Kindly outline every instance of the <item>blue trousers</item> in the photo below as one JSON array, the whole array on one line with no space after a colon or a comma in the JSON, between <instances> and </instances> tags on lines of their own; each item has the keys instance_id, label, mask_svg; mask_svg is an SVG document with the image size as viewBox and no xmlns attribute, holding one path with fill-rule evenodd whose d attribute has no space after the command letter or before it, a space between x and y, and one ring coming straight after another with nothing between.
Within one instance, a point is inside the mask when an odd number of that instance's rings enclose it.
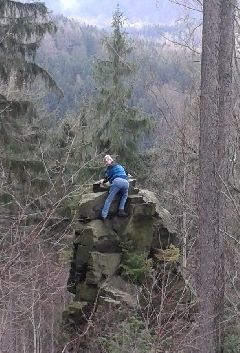
<instances>
[{"instance_id":1,"label":"blue trousers","mask_svg":"<svg viewBox=\"0 0 240 353\"><path fill-rule=\"evenodd\" d=\"M106 218L108 214L111 204L114 199L114 198L119 191L121 195L121 197L119 205L119 210L124 210L124 207L128 196L128 192L129 184L127 180L120 178L115 178L112 183L110 187L108 196L106 200L102 209L102 213L101 213L103 218Z\"/></svg>"}]
</instances>

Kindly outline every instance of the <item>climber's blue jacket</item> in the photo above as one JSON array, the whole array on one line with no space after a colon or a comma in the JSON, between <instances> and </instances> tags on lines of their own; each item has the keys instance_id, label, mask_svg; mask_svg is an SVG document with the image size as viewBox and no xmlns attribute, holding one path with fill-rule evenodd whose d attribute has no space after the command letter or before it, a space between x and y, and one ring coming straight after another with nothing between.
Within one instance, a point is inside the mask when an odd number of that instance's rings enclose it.
<instances>
[{"instance_id":1,"label":"climber's blue jacket","mask_svg":"<svg viewBox=\"0 0 240 353\"><path fill-rule=\"evenodd\" d=\"M112 183L114 179L118 177L119 178L126 179L127 181L128 177L127 174L125 170L121 165L114 162L112 164L108 166L105 172L105 176L104 183L108 182Z\"/></svg>"}]
</instances>

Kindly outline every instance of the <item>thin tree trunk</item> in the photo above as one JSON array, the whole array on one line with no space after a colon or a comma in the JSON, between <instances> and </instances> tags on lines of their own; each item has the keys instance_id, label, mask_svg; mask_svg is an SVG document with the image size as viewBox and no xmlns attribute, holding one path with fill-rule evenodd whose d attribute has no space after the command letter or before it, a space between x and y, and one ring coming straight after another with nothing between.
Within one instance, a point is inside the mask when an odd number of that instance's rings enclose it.
<instances>
[{"instance_id":1,"label":"thin tree trunk","mask_svg":"<svg viewBox=\"0 0 240 353\"><path fill-rule=\"evenodd\" d=\"M202 61L201 101L200 112L200 138L199 157L200 161L199 180L199 230L200 252L200 278L201 282L199 294L201 315L200 328L200 342L199 349L201 353L214 353L220 351L222 336L222 329L221 324L224 306L224 249L221 231L225 226L225 203L223 191L223 181L226 175L226 124L228 115L231 114L231 90L232 68L233 42L234 33L233 29L234 7L230 0L205 0L203 4L203 38Z\"/></svg>"},{"instance_id":2,"label":"thin tree trunk","mask_svg":"<svg viewBox=\"0 0 240 353\"><path fill-rule=\"evenodd\" d=\"M185 206L187 195L187 174L186 155L185 151L186 145L186 134L185 136L186 126L184 122L183 141L182 149L183 169L183 190L184 202L182 218L182 223L183 243L182 249L183 259L182 263L183 269L184 273L185 272L187 267L187 241L188 237L187 222L187 213L185 209L187 207Z\"/></svg>"}]
</instances>

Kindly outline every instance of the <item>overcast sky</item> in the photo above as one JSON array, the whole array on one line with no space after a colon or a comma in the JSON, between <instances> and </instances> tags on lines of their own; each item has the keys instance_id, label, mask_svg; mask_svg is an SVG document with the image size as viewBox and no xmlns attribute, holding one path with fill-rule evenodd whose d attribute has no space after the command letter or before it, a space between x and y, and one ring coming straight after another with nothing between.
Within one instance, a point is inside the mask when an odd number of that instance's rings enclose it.
<instances>
[{"instance_id":1,"label":"overcast sky","mask_svg":"<svg viewBox=\"0 0 240 353\"><path fill-rule=\"evenodd\" d=\"M66 16L77 17L89 23L99 25L107 25L110 23L112 15L118 2L121 10L128 19L130 23L137 23L141 22L146 23L164 24L168 23L169 24L175 21L180 15L180 10L179 6L173 4L167 0L44 0L49 9L55 13L60 13Z\"/></svg>"}]
</instances>

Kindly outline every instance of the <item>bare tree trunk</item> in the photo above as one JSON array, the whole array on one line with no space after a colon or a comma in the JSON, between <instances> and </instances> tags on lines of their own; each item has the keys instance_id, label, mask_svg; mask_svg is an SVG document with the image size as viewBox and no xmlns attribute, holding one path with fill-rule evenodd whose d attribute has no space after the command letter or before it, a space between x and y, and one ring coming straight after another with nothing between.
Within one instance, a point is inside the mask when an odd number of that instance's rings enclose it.
<instances>
[{"instance_id":1,"label":"bare tree trunk","mask_svg":"<svg viewBox=\"0 0 240 353\"><path fill-rule=\"evenodd\" d=\"M200 343L199 348L202 353L214 353L220 351L222 336L221 324L224 305L224 253L223 240L221 232L225 226L225 203L223 191L226 172L226 127L227 119L231 111L231 93L233 42L234 34L234 4L229 0L205 0L203 4L203 34L202 67L200 120L200 138L199 157L200 161L199 180L199 220L200 254L200 277L201 281L199 294L201 315L200 330Z\"/></svg>"},{"instance_id":2,"label":"bare tree trunk","mask_svg":"<svg viewBox=\"0 0 240 353\"><path fill-rule=\"evenodd\" d=\"M183 190L184 202L186 202L187 186L187 171L186 150L186 140L187 138L185 134L187 128L185 122L185 117L183 117L183 122L182 143L182 149L183 169ZM186 272L187 266L187 242L188 238L187 221L187 216L186 207L184 204L184 207L182 217L182 231L183 237L182 256L183 258L182 263L183 271Z\"/></svg>"}]
</instances>

